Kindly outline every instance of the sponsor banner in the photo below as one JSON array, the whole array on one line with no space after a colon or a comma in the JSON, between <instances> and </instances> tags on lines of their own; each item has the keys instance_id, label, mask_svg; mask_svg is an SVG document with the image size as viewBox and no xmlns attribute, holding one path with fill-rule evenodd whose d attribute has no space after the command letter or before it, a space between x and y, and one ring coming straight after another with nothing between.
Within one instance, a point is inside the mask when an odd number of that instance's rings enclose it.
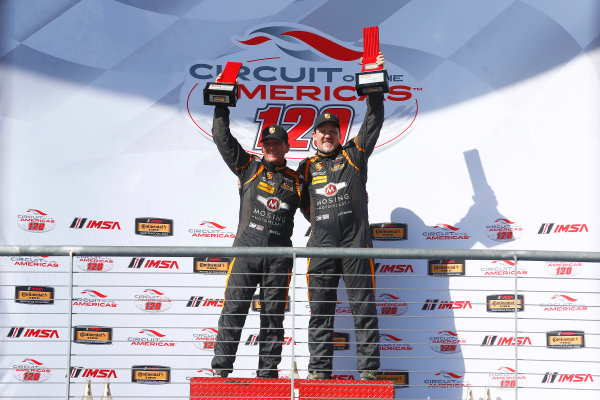
<instances>
[{"instance_id":1,"label":"sponsor banner","mask_svg":"<svg viewBox=\"0 0 600 400\"><path fill-rule=\"evenodd\" d=\"M423 311L446 310L464 310L473 308L471 302L468 300L450 300L430 299L426 299L421 309Z\"/></svg>"},{"instance_id":2,"label":"sponsor banner","mask_svg":"<svg viewBox=\"0 0 600 400\"><path fill-rule=\"evenodd\" d=\"M70 371L70 378L75 380L82 379L89 380L96 379L100 379L105 381L111 378L117 379L117 369L92 368L88 368L79 366L72 366Z\"/></svg>"},{"instance_id":3,"label":"sponsor banner","mask_svg":"<svg viewBox=\"0 0 600 400\"><path fill-rule=\"evenodd\" d=\"M9 261L6 263L2 263L2 265L6 265L17 268L20 270L27 271L31 270L44 269L48 268L49 269L57 268L61 266L59 261L48 256L13 256L9 257L0 257L0 262L5 259Z\"/></svg>"},{"instance_id":4,"label":"sponsor banner","mask_svg":"<svg viewBox=\"0 0 600 400\"><path fill-rule=\"evenodd\" d=\"M497 368L496 372L490 373L489 376L489 386L501 389L511 389L517 387L521 387L526 386L528 380L526 375L521 373L517 374L515 369L507 366L503 366L498 368Z\"/></svg>"},{"instance_id":5,"label":"sponsor banner","mask_svg":"<svg viewBox=\"0 0 600 400\"><path fill-rule=\"evenodd\" d=\"M206 328L197 333L193 333L193 340L194 346L202 350L212 352L215 346L218 330L214 328Z\"/></svg>"},{"instance_id":6,"label":"sponsor banner","mask_svg":"<svg viewBox=\"0 0 600 400\"><path fill-rule=\"evenodd\" d=\"M486 225L486 232L489 239L499 242L510 242L514 241L518 239L522 236L523 230L522 226L515 222L505 218L497 219Z\"/></svg>"},{"instance_id":7,"label":"sponsor banner","mask_svg":"<svg viewBox=\"0 0 600 400\"><path fill-rule=\"evenodd\" d=\"M387 369L385 370L381 370L377 371L376 376L377 380L388 381L392 381L395 388L406 388L410 386L409 381L409 372L402 370L391 370Z\"/></svg>"},{"instance_id":8,"label":"sponsor banner","mask_svg":"<svg viewBox=\"0 0 600 400\"><path fill-rule=\"evenodd\" d=\"M379 340L380 344L379 347L380 351L410 351L414 349L412 345L408 343L403 343L404 339L400 338L395 335L383 333L379 335Z\"/></svg>"},{"instance_id":9,"label":"sponsor banner","mask_svg":"<svg viewBox=\"0 0 600 400\"><path fill-rule=\"evenodd\" d=\"M528 271L522 262L518 263L512 260L494 260L483 266L479 269L483 276L514 276L516 271L518 276L524 276L528 275Z\"/></svg>"},{"instance_id":10,"label":"sponsor banner","mask_svg":"<svg viewBox=\"0 0 600 400\"><path fill-rule=\"evenodd\" d=\"M580 262L564 262L546 261L544 269L548 275L558 277L570 277L578 275L583 271L584 267L584 263Z\"/></svg>"},{"instance_id":11,"label":"sponsor banner","mask_svg":"<svg viewBox=\"0 0 600 400\"><path fill-rule=\"evenodd\" d=\"M165 332L154 329L142 329L140 330L136 330L135 333L132 333L132 336L128 336L127 340L131 346L146 347L175 347L177 343L169 338Z\"/></svg>"},{"instance_id":12,"label":"sponsor banner","mask_svg":"<svg viewBox=\"0 0 600 400\"><path fill-rule=\"evenodd\" d=\"M157 289L147 288L140 294L135 294L135 304L138 309L146 312L153 313L158 313L167 311L171 307L172 303L171 299L163 292Z\"/></svg>"},{"instance_id":13,"label":"sponsor banner","mask_svg":"<svg viewBox=\"0 0 600 400\"><path fill-rule=\"evenodd\" d=\"M348 333L342 332L333 332L333 350L336 351L349 350L350 346L350 336Z\"/></svg>"},{"instance_id":14,"label":"sponsor banner","mask_svg":"<svg viewBox=\"0 0 600 400\"><path fill-rule=\"evenodd\" d=\"M469 383L464 381L464 375L455 372L445 371L439 371L434 373L432 377L424 380L424 384L428 388L442 389L451 388L457 388L468 387L473 386Z\"/></svg>"},{"instance_id":15,"label":"sponsor banner","mask_svg":"<svg viewBox=\"0 0 600 400\"><path fill-rule=\"evenodd\" d=\"M98 290L89 288L84 288L80 293L84 297L73 297L73 306L82 307L96 308L103 309L115 309L118 307L118 303L114 301L109 298L105 291Z\"/></svg>"},{"instance_id":16,"label":"sponsor banner","mask_svg":"<svg viewBox=\"0 0 600 400\"><path fill-rule=\"evenodd\" d=\"M440 259L436 260L428 260L428 275L433 276L463 276L466 274L465 261L464 259L451 259L443 260Z\"/></svg>"},{"instance_id":17,"label":"sponsor banner","mask_svg":"<svg viewBox=\"0 0 600 400\"><path fill-rule=\"evenodd\" d=\"M426 231L422 233L426 240L457 240L455 241L469 240L472 236L467 232L458 227L447 224L440 223L434 226L433 225L434 231Z\"/></svg>"},{"instance_id":18,"label":"sponsor banner","mask_svg":"<svg viewBox=\"0 0 600 400\"><path fill-rule=\"evenodd\" d=\"M205 298L202 296L191 296L186 304L186 307L190 307L195 308L200 307L223 308L225 299L221 298Z\"/></svg>"},{"instance_id":19,"label":"sponsor banner","mask_svg":"<svg viewBox=\"0 0 600 400\"><path fill-rule=\"evenodd\" d=\"M588 311L588 306L581 303L578 299L574 297L574 294L564 294L556 293L548 299L548 302L539 305L543 312L554 312L569 313L583 311Z\"/></svg>"},{"instance_id":20,"label":"sponsor banner","mask_svg":"<svg viewBox=\"0 0 600 400\"><path fill-rule=\"evenodd\" d=\"M258 334L250 334L246 340L245 343L246 346L253 346L258 345L260 341L259 336ZM293 343L295 344L293 341L292 337L289 337L285 336L283 341L282 344L283 346L290 345Z\"/></svg>"},{"instance_id":21,"label":"sponsor banner","mask_svg":"<svg viewBox=\"0 0 600 400\"><path fill-rule=\"evenodd\" d=\"M193 260L193 272L196 273L221 274L225 274L227 273L232 259L229 257L195 257Z\"/></svg>"},{"instance_id":22,"label":"sponsor banner","mask_svg":"<svg viewBox=\"0 0 600 400\"><path fill-rule=\"evenodd\" d=\"M509 294L499 294L497 295L490 295L486 296L487 312L514 312L516 307L517 312L524 311L524 295L518 295L515 301L515 295Z\"/></svg>"},{"instance_id":23,"label":"sponsor banner","mask_svg":"<svg viewBox=\"0 0 600 400\"><path fill-rule=\"evenodd\" d=\"M112 344L113 336L113 332L112 328L108 327L94 326L75 326L73 329L73 340L75 343L86 344L96 344L101 345Z\"/></svg>"},{"instance_id":24,"label":"sponsor banner","mask_svg":"<svg viewBox=\"0 0 600 400\"><path fill-rule=\"evenodd\" d=\"M42 339L59 339L60 337L58 331L59 330L47 328L37 328L15 327L11 327L6 337L11 339L22 338L30 338L31 340Z\"/></svg>"},{"instance_id":25,"label":"sponsor banner","mask_svg":"<svg viewBox=\"0 0 600 400\"><path fill-rule=\"evenodd\" d=\"M548 348L572 349L573 348L585 348L585 335L584 331L550 331L546 333L546 344Z\"/></svg>"},{"instance_id":26,"label":"sponsor banner","mask_svg":"<svg viewBox=\"0 0 600 400\"><path fill-rule=\"evenodd\" d=\"M438 353L445 354L453 354L458 353L462 351L461 344L465 344L466 340L460 337L457 332L451 331L440 331L436 334L429 337L429 347L434 351Z\"/></svg>"},{"instance_id":27,"label":"sponsor banner","mask_svg":"<svg viewBox=\"0 0 600 400\"><path fill-rule=\"evenodd\" d=\"M75 229L84 229L107 230L121 230L120 224L118 221L96 220L85 218L75 217L71 223L70 228Z\"/></svg>"},{"instance_id":28,"label":"sponsor banner","mask_svg":"<svg viewBox=\"0 0 600 400\"><path fill-rule=\"evenodd\" d=\"M187 231L190 237L204 239L208 238L215 239L235 239L236 236L234 232L230 230L225 226L217 222L213 221L209 221L205 220L198 224L198 225L188 229Z\"/></svg>"},{"instance_id":29,"label":"sponsor banner","mask_svg":"<svg viewBox=\"0 0 600 400\"><path fill-rule=\"evenodd\" d=\"M583 372L584 373L572 373L550 372L546 372L543 377L541 383L544 384L556 384L561 383L576 384L580 384L588 382L590 383L594 382L594 378L592 374Z\"/></svg>"},{"instance_id":30,"label":"sponsor banner","mask_svg":"<svg viewBox=\"0 0 600 400\"><path fill-rule=\"evenodd\" d=\"M173 236L173 220L169 219L161 218L144 217L142 218L135 218L135 234L139 235L148 236Z\"/></svg>"},{"instance_id":31,"label":"sponsor banner","mask_svg":"<svg viewBox=\"0 0 600 400\"><path fill-rule=\"evenodd\" d=\"M532 339L528 336L519 336L515 338L514 336L490 335L486 335L482 341L481 346L523 346L532 345Z\"/></svg>"},{"instance_id":32,"label":"sponsor banner","mask_svg":"<svg viewBox=\"0 0 600 400\"><path fill-rule=\"evenodd\" d=\"M538 235L545 235L567 233L576 233L589 232L588 224L563 224L547 223L543 223L538 230Z\"/></svg>"},{"instance_id":33,"label":"sponsor banner","mask_svg":"<svg viewBox=\"0 0 600 400\"><path fill-rule=\"evenodd\" d=\"M401 223L375 223L370 225L371 231L372 240L387 241L392 241L407 240L407 224Z\"/></svg>"},{"instance_id":34,"label":"sponsor banner","mask_svg":"<svg viewBox=\"0 0 600 400\"><path fill-rule=\"evenodd\" d=\"M54 288L45 286L15 286L15 302L22 304L54 304Z\"/></svg>"},{"instance_id":35,"label":"sponsor banner","mask_svg":"<svg viewBox=\"0 0 600 400\"><path fill-rule=\"evenodd\" d=\"M128 265L128 269L139 270L154 270L158 269L163 270L170 270L173 272L180 269L178 261L174 260L170 260L149 258L132 258Z\"/></svg>"},{"instance_id":36,"label":"sponsor banner","mask_svg":"<svg viewBox=\"0 0 600 400\"><path fill-rule=\"evenodd\" d=\"M415 272L414 266L411 264L393 264L379 263L375 263L376 273L381 274L414 274Z\"/></svg>"},{"instance_id":37,"label":"sponsor banner","mask_svg":"<svg viewBox=\"0 0 600 400\"><path fill-rule=\"evenodd\" d=\"M115 260L111 257L107 257L89 256L87 257L77 257L76 264L82 271L89 272L107 272L113 269L115 265Z\"/></svg>"},{"instance_id":38,"label":"sponsor banner","mask_svg":"<svg viewBox=\"0 0 600 400\"><path fill-rule=\"evenodd\" d=\"M170 383L171 379L171 368L167 366L143 365L135 365L131 367L131 381L135 383L154 384L165 384Z\"/></svg>"},{"instance_id":39,"label":"sponsor banner","mask_svg":"<svg viewBox=\"0 0 600 400\"><path fill-rule=\"evenodd\" d=\"M47 381L51 376L52 372L50 368L48 368L42 360L38 358L24 358L22 359L18 359L12 362L11 365L13 377L19 381L29 383L37 383Z\"/></svg>"},{"instance_id":40,"label":"sponsor banner","mask_svg":"<svg viewBox=\"0 0 600 400\"><path fill-rule=\"evenodd\" d=\"M17 216L17 222L19 227L24 230L28 232L35 233L45 233L50 231L54 229L56 225L55 219L50 216L45 212L38 209L29 209L24 212L18 215Z\"/></svg>"}]
</instances>

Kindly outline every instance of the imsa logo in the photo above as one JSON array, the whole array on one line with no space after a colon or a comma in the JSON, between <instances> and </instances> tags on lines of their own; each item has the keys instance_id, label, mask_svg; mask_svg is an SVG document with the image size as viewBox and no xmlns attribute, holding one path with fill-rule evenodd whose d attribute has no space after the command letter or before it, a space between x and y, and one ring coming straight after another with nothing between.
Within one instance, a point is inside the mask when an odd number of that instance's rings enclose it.
<instances>
[{"instance_id":1,"label":"imsa logo","mask_svg":"<svg viewBox=\"0 0 600 400\"><path fill-rule=\"evenodd\" d=\"M40 329L20 327L12 327L9 331L7 335L8 338L21 338L19 337L28 338L41 338L50 339L55 338L59 339L59 335L57 330L53 329Z\"/></svg>"},{"instance_id":2,"label":"imsa logo","mask_svg":"<svg viewBox=\"0 0 600 400\"><path fill-rule=\"evenodd\" d=\"M83 218L75 217L70 226L70 228L75 229L81 229L83 228L87 229L110 230L121 230L119 222L115 221L91 220L86 219L88 218Z\"/></svg>"},{"instance_id":3,"label":"imsa logo","mask_svg":"<svg viewBox=\"0 0 600 400\"><path fill-rule=\"evenodd\" d=\"M101 378L105 379L110 378L117 378L116 370L112 369L95 369L87 368L76 366L71 367L71 372L70 377L74 379L79 378L88 378L86 379L95 378Z\"/></svg>"},{"instance_id":4,"label":"imsa logo","mask_svg":"<svg viewBox=\"0 0 600 400\"><path fill-rule=\"evenodd\" d=\"M142 268L147 269L179 269L177 261L171 260L161 260L141 258L132 258L128 266L128 268L138 269Z\"/></svg>"}]
</instances>

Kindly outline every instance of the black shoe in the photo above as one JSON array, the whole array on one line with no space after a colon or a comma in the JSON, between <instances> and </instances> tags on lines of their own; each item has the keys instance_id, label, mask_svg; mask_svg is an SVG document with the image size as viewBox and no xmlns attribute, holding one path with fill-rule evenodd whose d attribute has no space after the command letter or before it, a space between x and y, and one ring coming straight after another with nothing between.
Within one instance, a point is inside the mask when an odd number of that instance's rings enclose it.
<instances>
[{"instance_id":1,"label":"black shoe","mask_svg":"<svg viewBox=\"0 0 600 400\"><path fill-rule=\"evenodd\" d=\"M213 376L217 377L226 378L228 377L229 373L229 372L224 370L218 369L213 369Z\"/></svg>"},{"instance_id":2,"label":"black shoe","mask_svg":"<svg viewBox=\"0 0 600 400\"><path fill-rule=\"evenodd\" d=\"M376 371L362 371L360 374L360 379L363 380L377 380Z\"/></svg>"},{"instance_id":3,"label":"black shoe","mask_svg":"<svg viewBox=\"0 0 600 400\"><path fill-rule=\"evenodd\" d=\"M312 380L328 380L332 379L332 375L324 372L320 372L314 371L308 374L307 379Z\"/></svg>"}]
</instances>

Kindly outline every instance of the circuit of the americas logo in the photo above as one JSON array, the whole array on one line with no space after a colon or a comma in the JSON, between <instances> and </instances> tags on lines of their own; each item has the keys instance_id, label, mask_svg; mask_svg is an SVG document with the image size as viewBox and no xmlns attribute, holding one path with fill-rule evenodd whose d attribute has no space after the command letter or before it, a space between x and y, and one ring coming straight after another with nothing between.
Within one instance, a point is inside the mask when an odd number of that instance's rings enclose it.
<instances>
[{"instance_id":1,"label":"circuit of the americas logo","mask_svg":"<svg viewBox=\"0 0 600 400\"><path fill-rule=\"evenodd\" d=\"M32 383L43 382L47 380L51 377L51 369L45 366L45 363L39 359L30 358L26 358L12 363L12 370L14 378L22 382Z\"/></svg>"},{"instance_id":2,"label":"circuit of the americas logo","mask_svg":"<svg viewBox=\"0 0 600 400\"><path fill-rule=\"evenodd\" d=\"M201 135L212 141L211 129L212 113L203 103L202 87L208 82L213 82L227 61L238 61L243 63L238 75L239 100L236 107L242 115L254 115L253 121L238 126L236 137L246 151L261 155L261 133L264 127L277 124L285 127L288 132L290 149L286 157L292 163L313 155L315 151L311 134L315 117L321 113L337 114L340 122L340 142L345 145L357 132L364 118L366 96L358 96L354 86L355 74L360 68L356 63L363 55L362 49L329 36L309 26L286 24L267 24L253 27L232 40L240 48L233 54L234 60L231 53L219 59L199 60L189 68L189 77L181 88L180 101ZM418 111L418 98L423 92L423 87L415 87L415 80L404 69L388 60L385 65L389 75L389 93L385 94L386 125L380 135L375 152L392 147L413 130Z\"/></svg>"}]
</instances>

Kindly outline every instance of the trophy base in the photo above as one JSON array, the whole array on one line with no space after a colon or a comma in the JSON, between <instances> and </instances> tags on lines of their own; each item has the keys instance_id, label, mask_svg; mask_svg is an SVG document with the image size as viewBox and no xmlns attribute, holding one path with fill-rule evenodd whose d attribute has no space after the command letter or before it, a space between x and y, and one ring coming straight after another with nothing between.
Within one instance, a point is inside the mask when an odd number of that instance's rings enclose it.
<instances>
[{"instance_id":1,"label":"trophy base","mask_svg":"<svg viewBox=\"0 0 600 400\"><path fill-rule=\"evenodd\" d=\"M238 88L237 84L225 83L207 83L203 91L204 97L204 105L225 105L235 107L237 99L238 92Z\"/></svg>"},{"instance_id":2,"label":"trophy base","mask_svg":"<svg viewBox=\"0 0 600 400\"><path fill-rule=\"evenodd\" d=\"M386 70L375 70L373 71L369 71L356 73L356 88L357 94L361 96L366 95L373 93L389 93L388 74Z\"/></svg>"}]
</instances>

